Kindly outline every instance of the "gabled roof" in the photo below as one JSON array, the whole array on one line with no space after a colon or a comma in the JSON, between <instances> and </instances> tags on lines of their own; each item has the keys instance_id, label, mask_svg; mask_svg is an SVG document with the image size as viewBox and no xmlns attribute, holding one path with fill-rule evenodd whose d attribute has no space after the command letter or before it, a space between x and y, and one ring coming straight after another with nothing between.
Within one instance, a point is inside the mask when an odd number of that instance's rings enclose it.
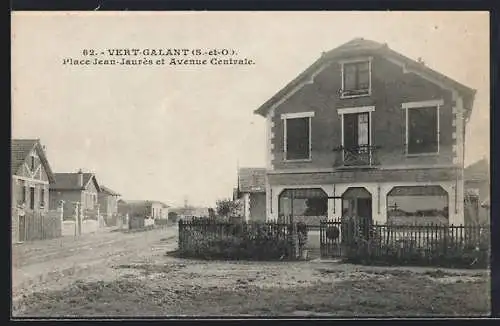
<instances>
[{"instance_id":1,"label":"gabled roof","mask_svg":"<svg viewBox=\"0 0 500 326\"><path fill-rule=\"evenodd\" d=\"M95 186L99 192L101 188L97 182L95 175L92 173L82 173L83 177L83 186L79 186L79 171L74 173L55 173L55 184L51 185L49 189L58 190L85 190L90 182L94 182Z\"/></svg>"},{"instance_id":2,"label":"gabled roof","mask_svg":"<svg viewBox=\"0 0 500 326\"><path fill-rule=\"evenodd\" d=\"M444 84L456 89L461 93L464 98L464 107L466 111L466 119L470 116L476 91L438 72L419 62L409 58L389 48L387 44L383 44L370 40L366 40L362 38L356 38L340 46L325 53L303 72L267 101L253 112L265 117L273 105L279 101L306 80L310 79L322 66L336 59L355 55L370 54L377 54L385 57L392 58L401 62L408 68L412 69L439 81Z\"/></svg>"},{"instance_id":3,"label":"gabled roof","mask_svg":"<svg viewBox=\"0 0 500 326\"><path fill-rule=\"evenodd\" d=\"M26 160L27 157L32 151L34 148L36 150L41 162L44 167L48 177L50 183L55 182L54 175L47 159L46 154L41 144L39 139L11 139L11 174L15 174Z\"/></svg>"},{"instance_id":4,"label":"gabled roof","mask_svg":"<svg viewBox=\"0 0 500 326\"><path fill-rule=\"evenodd\" d=\"M467 181L481 181L488 180L490 179L489 166L488 159L484 158L468 166L464 169L464 180Z\"/></svg>"},{"instance_id":5,"label":"gabled roof","mask_svg":"<svg viewBox=\"0 0 500 326\"><path fill-rule=\"evenodd\" d=\"M165 203L158 201L158 203L159 203L165 208L169 208L170 206Z\"/></svg>"},{"instance_id":6,"label":"gabled roof","mask_svg":"<svg viewBox=\"0 0 500 326\"><path fill-rule=\"evenodd\" d=\"M137 207L143 206L145 207L148 205L148 201L144 200L127 200L121 199L120 198L119 203L124 204L128 206L132 206Z\"/></svg>"},{"instance_id":7,"label":"gabled roof","mask_svg":"<svg viewBox=\"0 0 500 326\"><path fill-rule=\"evenodd\" d=\"M120 194L103 185L100 186L100 191L107 194L114 196L120 196Z\"/></svg>"},{"instance_id":8,"label":"gabled roof","mask_svg":"<svg viewBox=\"0 0 500 326\"><path fill-rule=\"evenodd\" d=\"M156 203L161 205L162 207L166 208L171 207L163 202L156 200L149 200L151 201L147 201L151 203Z\"/></svg>"},{"instance_id":9,"label":"gabled roof","mask_svg":"<svg viewBox=\"0 0 500 326\"><path fill-rule=\"evenodd\" d=\"M248 193L257 192L265 192L265 188L266 168L240 168L238 172L238 183L240 192L250 192Z\"/></svg>"}]
</instances>

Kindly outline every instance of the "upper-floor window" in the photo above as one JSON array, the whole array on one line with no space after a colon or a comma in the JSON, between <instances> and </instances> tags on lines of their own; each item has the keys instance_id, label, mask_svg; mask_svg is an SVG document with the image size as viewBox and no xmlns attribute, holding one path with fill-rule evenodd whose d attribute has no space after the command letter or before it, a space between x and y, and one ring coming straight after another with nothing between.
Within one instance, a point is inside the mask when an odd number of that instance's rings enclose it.
<instances>
[{"instance_id":1,"label":"upper-floor window","mask_svg":"<svg viewBox=\"0 0 500 326\"><path fill-rule=\"evenodd\" d=\"M439 120L439 111L443 101L425 101L423 102L418 102L404 103L402 108L406 110L406 153L410 155L439 153L439 136L440 131Z\"/></svg>"},{"instance_id":2,"label":"upper-floor window","mask_svg":"<svg viewBox=\"0 0 500 326\"><path fill-rule=\"evenodd\" d=\"M342 63L342 90L341 97L352 97L368 95L371 93L371 60L367 59L363 59L365 60L360 60L345 62Z\"/></svg>"},{"instance_id":3,"label":"upper-floor window","mask_svg":"<svg viewBox=\"0 0 500 326\"><path fill-rule=\"evenodd\" d=\"M302 113L283 114L282 117L284 125L284 156L285 160L307 160L311 159L311 119L314 115L314 112L304 112Z\"/></svg>"},{"instance_id":4,"label":"upper-floor window","mask_svg":"<svg viewBox=\"0 0 500 326\"><path fill-rule=\"evenodd\" d=\"M352 165L371 165L373 162L373 151L371 135L371 116L376 107L368 106L366 107L342 108L337 110L341 116L342 144L342 155L343 165L347 166Z\"/></svg>"}]
</instances>

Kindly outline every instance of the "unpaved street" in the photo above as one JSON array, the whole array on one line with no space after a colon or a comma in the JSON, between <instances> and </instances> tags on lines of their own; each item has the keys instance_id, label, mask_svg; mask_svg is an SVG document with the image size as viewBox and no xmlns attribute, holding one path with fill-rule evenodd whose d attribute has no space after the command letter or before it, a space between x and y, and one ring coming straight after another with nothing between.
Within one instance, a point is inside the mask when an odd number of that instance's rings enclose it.
<instances>
[{"instance_id":1,"label":"unpaved street","mask_svg":"<svg viewBox=\"0 0 500 326\"><path fill-rule=\"evenodd\" d=\"M13 299L16 300L24 295L38 291L52 290L62 288L77 280L97 280L114 279L115 274L111 266L117 263L129 263L135 259L161 254L176 247L177 227L172 227L132 233L112 232L89 234L77 238L71 237L27 243L13 246L12 259L13 270L12 275Z\"/></svg>"},{"instance_id":2,"label":"unpaved street","mask_svg":"<svg viewBox=\"0 0 500 326\"><path fill-rule=\"evenodd\" d=\"M490 310L489 293L490 284L488 271L473 270L451 270L409 267L368 267L317 260L305 262L236 262L191 260L171 257L165 253L177 248L175 228L127 234L117 233L101 234L82 239L78 243L64 242L58 245L56 241L46 243L44 249L35 249L36 245L15 247L18 257L15 267L15 295L13 309L13 316L68 317L173 316L227 315L240 316L431 316L487 316Z\"/></svg>"}]
</instances>

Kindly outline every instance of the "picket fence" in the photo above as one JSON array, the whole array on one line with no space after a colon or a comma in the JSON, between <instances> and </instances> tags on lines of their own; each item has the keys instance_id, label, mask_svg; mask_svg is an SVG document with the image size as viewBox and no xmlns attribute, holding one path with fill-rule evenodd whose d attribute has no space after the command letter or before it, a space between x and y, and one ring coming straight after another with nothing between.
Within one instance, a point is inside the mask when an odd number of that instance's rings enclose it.
<instances>
[{"instance_id":1,"label":"picket fence","mask_svg":"<svg viewBox=\"0 0 500 326\"><path fill-rule=\"evenodd\" d=\"M50 239L61 237L62 233L62 229L61 212L55 210L46 212L26 212L22 215L18 215L19 239L21 241L28 241Z\"/></svg>"},{"instance_id":2,"label":"picket fence","mask_svg":"<svg viewBox=\"0 0 500 326\"><path fill-rule=\"evenodd\" d=\"M451 257L455 259L472 255L479 257L484 260L488 258L490 245L490 225L444 225L440 224L416 225L375 224L353 225L339 219L338 220L322 221L320 227L321 257L341 257L354 256L361 260L383 260L389 257L401 260L418 259L422 261L445 260Z\"/></svg>"}]
</instances>

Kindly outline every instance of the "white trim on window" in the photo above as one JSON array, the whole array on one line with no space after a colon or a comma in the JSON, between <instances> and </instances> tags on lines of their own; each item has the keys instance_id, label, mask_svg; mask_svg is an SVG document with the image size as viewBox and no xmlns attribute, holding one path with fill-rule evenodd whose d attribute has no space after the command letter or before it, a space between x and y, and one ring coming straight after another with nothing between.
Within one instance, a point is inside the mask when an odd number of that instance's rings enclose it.
<instances>
[{"instance_id":1,"label":"white trim on window","mask_svg":"<svg viewBox=\"0 0 500 326\"><path fill-rule=\"evenodd\" d=\"M343 99L354 98L358 97L371 96L372 92L372 63L373 57L369 57L355 58L342 60L338 60L341 66L341 89L340 98ZM346 64L355 63L358 62L368 62L369 66L369 84L368 93L364 94L346 95L344 93L344 65Z\"/></svg>"},{"instance_id":2,"label":"white trim on window","mask_svg":"<svg viewBox=\"0 0 500 326\"><path fill-rule=\"evenodd\" d=\"M355 113L362 113L375 111L375 106L365 106L361 107L357 107L343 108L337 109L337 111L339 115Z\"/></svg>"},{"instance_id":3,"label":"white trim on window","mask_svg":"<svg viewBox=\"0 0 500 326\"><path fill-rule=\"evenodd\" d=\"M311 111L307 112L289 113L281 114L281 119L287 119L300 118L313 117L315 116L315 112L314 111Z\"/></svg>"},{"instance_id":4,"label":"white trim on window","mask_svg":"<svg viewBox=\"0 0 500 326\"><path fill-rule=\"evenodd\" d=\"M288 162L308 162L312 160L312 118L315 114L314 110L309 112L289 113L280 115L283 122L284 128L283 147L283 161ZM287 125L286 121L289 119L297 119L299 118L308 118L309 122L309 157L304 159L287 159Z\"/></svg>"},{"instance_id":5,"label":"white trim on window","mask_svg":"<svg viewBox=\"0 0 500 326\"><path fill-rule=\"evenodd\" d=\"M368 145L371 146L372 144L372 114L375 110L375 106L365 106L363 107L357 107L337 109L338 114L341 116L341 145L343 149L344 145L344 115L347 114L351 114L368 113L369 125ZM344 160L344 151L342 150L342 160ZM370 156L370 163L372 158Z\"/></svg>"},{"instance_id":6,"label":"white trim on window","mask_svg":"<svg viewBox=\"0 0 500 326\"><path fill-rule=\"evenodd\" d=\"M409 102L403 103L401 108L405 110L406 122L406 131L405 150L406 156L423 156L434 155L439 154L440 150L440 107L444 105L444 99L440 99L438 100L433 100L413 102ZM408 153L409 137L409 109L429 108L430 107L435 107L436 109L437 120L436 124L437 132L437 152L415 153Z\"/></svg>"},{"instance_id":7,"label":"white trim on window","mask_svg":"<svg viewBox=\"0 0 500 326\"><path fill-rule=\"evenodd\" d=\"M367 144L371 145L372 143L372 114L375 110L375 106L366 106L364 107L358 107L339 109L337 111L340 116L341 114L341 142L342 148L344 145L344 114L350 114L369 113L369 143Z\"/></svg>"},{"instance_id":8,"label":"white trim on window","mask_svg":"<svg viewBox=\"0 0 500 326\"><path fill-rule=\"evenodd\" d=\"M410 102L402 103L402 109L414 108L431 107L443 106L444 104L444 100L442 99L438 99L440 100L430 100L426 101Z\"/></svg>"}]
</instances>

